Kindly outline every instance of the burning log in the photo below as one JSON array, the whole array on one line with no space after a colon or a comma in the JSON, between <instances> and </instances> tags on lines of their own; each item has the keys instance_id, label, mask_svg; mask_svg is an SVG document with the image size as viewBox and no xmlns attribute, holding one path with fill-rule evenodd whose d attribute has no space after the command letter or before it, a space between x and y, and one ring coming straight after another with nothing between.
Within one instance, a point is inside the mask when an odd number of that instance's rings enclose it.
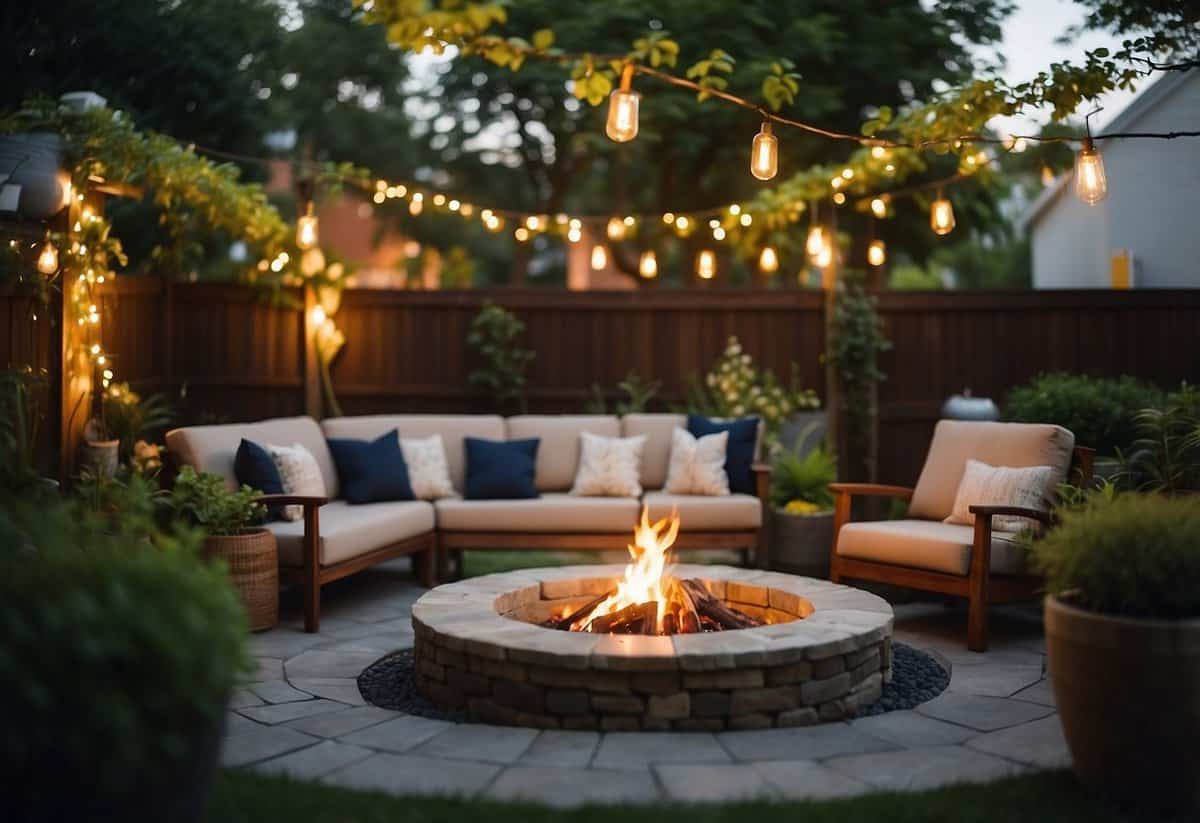
<instances>
[{"instance_id":1,"label":"burning log","mask_svg":"<svg viewBox=\"0 0 1200 823\"><path fill-rule=\"evenodd\" d=\"M686 592L691 599L699 616L713 621L722 629L736 629L751 628L764 625L763 621L754 618L730 608L712 594L696 579L684 579L679 581L681 589Z\"/></svg>"},{"instance_id":2,"label":"burning log","mask_svg":"<svg viewBox=\"0 0 1200 823\"><path fill-rule=\"evenodd\" d=\"M614 594L615 589L598 596L564 617L549 620L546 625L550 628L562 630L570 630L573 624L586 618L607 599Z\"/></svg>"},{"instance_id":3,"label":"burning log","mask_svg":"<svg viewBox=\"0 0 1200 823\"><path fill-rule=\"evenodd\" d=\"M648 602L632 605L613 613L599 616L592 620L587 630L594 633L631 634L657 634L657 602Z\"/></svg>"}]
</instances>

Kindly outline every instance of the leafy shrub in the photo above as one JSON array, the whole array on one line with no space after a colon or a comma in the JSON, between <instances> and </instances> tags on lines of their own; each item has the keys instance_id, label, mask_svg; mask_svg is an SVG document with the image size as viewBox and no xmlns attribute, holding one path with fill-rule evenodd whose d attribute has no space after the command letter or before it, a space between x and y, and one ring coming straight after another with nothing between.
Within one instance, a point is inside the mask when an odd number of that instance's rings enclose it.
<instances>
[{"instance_id":1,"label":"leafy shrub","mask_svg":"<svg viewBox=\"0 0 1200 823\"><path fill-rule=\"evenodd\" d=\"M848 441L865 463L872 431L872 418L877 412L872 402L872 387L887 378L879 366L879 356L892 348L892 343L887 339L882 319L878 313L876 298L867 294L859 284L851 284L838 297L833 316L833 339L827 356L841 386L847 427Z\"/></svg>"},{"instance_id":2,"label":"leafy shrub","mask_svg":"<svg viewBox=\"0 0 1200 823\"><path fill-rule=\"evenodd\" d=\"M205 564L197 556L200 534L189 530L159 535L153 543L140 543L109 532L76 502L58 500L50 504L10 499L0 504L0 716L0 758L6 765L5 810L12 820L111 819L102 803L139 803L165 783L173 770L196 756L189 745L213 732L237 678L247 669L245 613L222 567Z\"/></svg>"},{"instance_id":3,"label":"leafy shrub","mask_svg":"<svg viewBox=\"0 0 1200 823\"><path fill-rule=\"evenodd\" d=\"M0 487L11 493L23 492L37 486L40 482L35 459L35 452L41 415L40 398L47 385L47 372L27 367L0 370L0 473Z\"/></svg>"},{"instance_id":4,"label":"leafy shrub","mask_svg":"<svg viewBox=\"0 0 1200 823\"><path fill-rule=\"evenodd\" d=\"M1121 478L1131 486L1142 489L1172 493L1188 490L1200 490L1200 391L1184 383L1179 391L1169 394L1162 408L1146 408L1135 415L1135 424L1139 435L1128 455L1121 453L1123 463Z\"/></svg>"},{"instance_id":5,"label":"leafy shrub","mask_svg":"<svg viewBox=\"0 0 1200 823\"><path fill-rule=\"evenodd\" d=\"M1035 565L1046 575L1048 591L1065 596L1083 608L1107 614L1152 618L1179 619L1200 617L1200 501L1193 497L1172 498L1160 495L1099 493L1059 510L1061 523L1033 545Z\"/></svg>"},{"instance_id":6,"label":"leafy shrub","mask_svg":"<svg viewBox=\"0 0 1200 823\"><path fill-rule=\"evenodd\" d=\"M614 413L618 415L641 413L647 411L650 403L660 390L662 385L661 381L644 379L635 370L630 370L617 385L617 389L623 397L614 404ZM598 384L593 384L592 388L593 398L585 405L585 411L590 414L608 414L608 404L603 388Z\"/></svg>"},{"instance_id":7,"label":"leafy shrub","mask_svg":"<svg viewBox=\"0 0 1200 823\"><path fill-rule=\"evenodd\" d=\"M197 473L191 466L184 466L179 472L169 499L169 506L183 521L200 528L210 535L235 535L260 522L265 514L265 506L254 501L260 493L244 484L238 491L229 492L221 476L207 473Z\"/></svg>"},{"instance_id":8,"label":"leafy shrub","mask_svg":"<svg viewBox=\"0 0 1200 823\"><path fill-rule=\"evenodd\" d=\"M815 511L822 512L832 509L833 497L827 485L837 480L837 458L823 447L816 447L803 456L791 451L783 451L772 461L771 490L771 504L777 508L785 508L797 500L816 506Z\"/></svg>"},{"instance_id":9,"label":"leafy shrub","mask_svg":"<svg viewBox=\"0 0 1200 823\"><path fill-rule=\"evenodd\" d=\"M171 422L172 414L165 397L157 394L143 398L131 390L127 383L113 383L105 391L103 397L103 419L112 438L120 440L119 453L121 462L126 463L133 457L135 445L138 440L165 427Z\"/></svg>"},{"instance_id":10,"label":"leafy shrub","mask_svg":"<svg viewBox=\"0 0 1200 823\"><path fill-rule=\"evenodd\" d=\"M693 379L689 388L688 411L716 417L735 417L757 414L763 421L765 441L770 447L775 443L780 427L794 412L819 408L820 404L814 390L800 388L798 365L793 364L791 386L783 386L770 369L758 370L750 355L744 351L737 337L731 335L722 354L701 383Z\"/></svg>"},{"instance_id":11,"label":"leafy shrub","mask_svg":"<svg viewBox=\"0 0 1200 823\"><path fill-rule=\"evenodd\" d=\"M527 382L525 373L529 363L535 356L534 352L521 348L520 339L525 330L525 324L510 312L488 300L473 320L467 339L468 344L479 352L484 361L484 366L471 371L468 378L470 384L481 389L502 407L514 404L524 410L526 406L525 393Z\"/></svg>"},{"instance_id":12,"label":"leafy shrub","mask_svg":"<svg viewBox=\"0 0 1200 823\"><path fill-rule=\"evenodd\" d=\"M1017 422L1052 423L1062 426L1074 433L1077 444L1097 449L1100 454L1109 455L1131 448L1137 438L1135 417L1140 410L1161 405L1164 394L1154 386L1127 376L1116 378L1097 378L1063 373L1041 374L1029 383L1013 389L1007 400L1004 418Z\"/></svg>"}]
</instances>

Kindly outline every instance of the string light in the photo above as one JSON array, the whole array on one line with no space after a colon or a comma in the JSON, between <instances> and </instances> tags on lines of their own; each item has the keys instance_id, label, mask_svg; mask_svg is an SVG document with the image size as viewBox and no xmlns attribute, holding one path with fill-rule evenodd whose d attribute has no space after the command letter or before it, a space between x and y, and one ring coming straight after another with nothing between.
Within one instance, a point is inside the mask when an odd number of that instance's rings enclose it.
<instances>
[{"instance_id":1,"label":"string light","mask_svg":"<svg viewBox=\"0 0 1200 823\"><path fill-rule=\"evenodd\" d=\"M446 204L446 198L444 194L438 193L433 198L433 203L435 206L440 207Z\"/></svg>"},{"instance_id":2,"label":"string light","mask_svg":"<svg viewBox=\"0 0 1200 823\"><path fill-rule=\"evenodd\" d=\"M685 216L680 215L675 220L675 227L680 232L686 232L690 227L690 220Z\"/></svg>"},{"instance_id":3,"label":"string light","mask_svg":"<svg viewBox=\"0 0 1200 823\"><path fill-rule=\"evenodd\" d=\"M639 262L639 272L640 276L646 279L652 279L658 276L658 268L656 256L654 250L647 250L642 253Z\"/></svg>"},{"instance_id":4,"label":"string light","mask_svg":"<svg viewBox=\"0 0 1200 823\"><path fill-rule=\"evenodd\" d=\"M310 318L311 324L315 329L323 326L327 319L327 314L324 308L319 305L315 305L310 312Z\"/></svg>"},{"instance_id":5,"label":"string light","mask_svg":"<svg viewBox=\"0 0 1200 823\"><path fill-rule=\"evenodd\" d=\"M597 271L604 270L607 266L607 252L605 247L601 244L597 244L592 247L590 262L592 270Z\"/></svg>"},{"instance_id":6,"label":"string light","mask_svg":"<svg viewBox=\"0 0 1200 823\"><path fill-rule=\"evenodd\" d=\"M750 163L750 169L753 176L757 179L765 181L775 177L778 169L778 140L773 133L770 120L764 120L757 135L753 138Z\"/></svg>"},{"instance_id":7,"label":"string light","mask_svg":"<svg viewBox=\"0 0 1200 823\"><path fill-rule=\"evenodd\" d=\"M939 236L943 236L951 232L956 224L955 217L951 201L945 198L939 188L936 198L931 205L930 218L931 229Z\"/></svg>"},{"instance_id":8,"label":"string light","mask_svg":"<svg viewBox=\"0 0 1200 823\"><path fill-rule=\"evenodd\" d=\"M421 214L423 210L423 196L419 193L414 194L409 203L409 211L412 216L417 216Z\"/></svg>"},{"instance_id":9,"label":"string light","mask_svg":"<svg viewBox=\"0 0 1200 823\"><path fill-rule=\"evenodd\" d=\"M806 252L809 257L815 261L816 257L827 247L824 228L818 225L813 225L810 229L806 239Z\"/></svg>"},{"instance_id":10,"label":"string light","mask_svg":"<svg viewBox=\"0 0 1200 823\"><path fill-rule=\"evenodd\" d=\"M722 226L718 226L713 228L712 235L714 240L721 241L725 239L726 235L726 231Z\"/></svg>"},{"instance_id":11,"label":"string light","mask_svg":"<svg viewBox=\"0 0 1200 823\"><path fill-rule=\"evenodd\" d=\"M514 231L514 236L517 241L522 243L528 241L530 234L529 230L525 226L520 226Z\"/></svg>"},{"instance_id":12,"label":"string light","mask_svg":"<svg viewBox=\"0 0 1200 823\"><path fill-rule=\"evenodd\" d=\"M58 250L51 240L47 237L39 253L37 264L37 269L41 274L49 276L53 275L58 271L59 261Z\"/></svg>"},{"instance_id":13,"label":"string light","mask_svg":"<svg viewBox=\"0 0 1200 823\"><path fill-rule=\"evenodd\" d=\"M696 263L696 274L702 279L709 280L714 278L716 274L716 258L715 254L712 250L704 249L697 254Z\"/></svg>"},{"instance_id":14,"label":"string light","mask_svg":"<svg viewBox=\"0 0 1200 823\"><path fill-rule=\"evenodd\" d=\"M662 217L663 222L668 225L672 224L675 220L675 214L672 212L666 212Z\"/></svg>"},{"instance_id":15,"label":"string light","mask_svg":"<svg viewBox=\"0 0 1200 823\"><path fill-rule=\"evenodd\" d=\"M816 266L822 269L829 268L833 260L833 254L831 245L826 242L814 257L813 261Z\"/></svg>"},{"instance_id":16,"label":"string light","mask_svg":"<svg viewBox=\"0 0 1200 823\"><path fill-rule=\"evenodd\" d=\"M846 201L846 196L844 192L839 191L833 195L833 202L837 205L844 205Z\"/></svg>"},{"instance_id":17,"label":"string light","mask_svg":"<svg viewBox=\"0 0 1200 823\"><path fill-rule=\"evenodd\" d=\"M753 218L751 214L747 212L743 212L739 218L739 222L741 226L746 227L750 227L753 221Z\"/></svg>"},{"instance_id":18,"label":"string light","mask_svg":"<svg viewBox=\"0 0 1200 823\"><path fill-rule=\"evenodd\" d=\"M582 237L582 234L580 229L576 227L571 227L567 233L567 238L569 242L576 243L580 241Z\"/></svg>"},{"instance_id":19,"label":"string light","mask_svg":"<svg viewBox=\"0 0 1200 823\"><path fill-rule=\"evenodd\" d=\"M1074 171L1074 187L1076 195L1081 201L1089 205L1095 205L1107 197L1107 182L1102 158L1093 141L1090 126L1090 118L1103 109L1098 108L1085 115L1086 136L1081 149L1075 158Z\"/></svg>"},{"instance_id":20,"label":"string light","mask_svg":"<svg viewBox=\"0 0 1200 823\"><path fill-rule=\"evenodd\" d=\"M609 138L618 143L632 141L638 135L640 94L631 90L634 67L632 63L625 63L621 73L619 88L610 95L608 115L606 125L606 133Z\"/></svg>"},{"instance_id":21,"label":"string light","mask_svg":"<svg viewBox=\"0 0 1200 823\"><path fill-rule=\"evenodd\" d=\"M300 249L310 249L318 243L318 219L314 212L314 204L310 199L306 206L305 214L298 218L296 241Z\"/></svg>"},{"instance_id":22,"label":"string light","mask_svg":"<svg viewBox=\"0 0 1200 823\"><path fill-rule=\"evenodd\" d=\"M886 261L886 247L884 241L876 239L871 241L868 246L867 253L867 258L870 265L877 267L882 266Z\"/></svg>"},{"instance_id":23,"label":"string light","mask_svg":"<svg viewBox=\"0 0 1200 823\"><path fill-rule=\"evenodd\" d=\"M887 201L881 197L876 197L871 200L870 207L874 217L882 219L887 215Z\"/></svg>"},{"instance_id":24,"label":"string light","mask_svg":"<svg viewBox=\"0 0 1200 823\"><path fill-rule=\"evenodd\" d=\"M626 234L626 223L618 218L614 217L607 222L606 232L609 239L615 241L620 241L624 239Z\"/></svg>"},{"instance_id":25,"label":"string light","mask_svg":"<svg viewBox=\"0 0 1200 823\"><path fill-rule=\"evenodd\" d=\"M779 266L779 261L777 252L774 247L768 245L763 248L760 254L758 264L759 270L765 274L771 274L777 271Z\"/></svg>"},{"instance_id":26,"label":"string light","mask_svg":"<svg viewBox=\"0 0 1200 823\"><path fill-rule=\"evenodd\" d=\"M531 215L525 219L525 227L530 231L534 231L538 229L540 224L539 218L537 216Z\"/></svg>"}]
</instances>

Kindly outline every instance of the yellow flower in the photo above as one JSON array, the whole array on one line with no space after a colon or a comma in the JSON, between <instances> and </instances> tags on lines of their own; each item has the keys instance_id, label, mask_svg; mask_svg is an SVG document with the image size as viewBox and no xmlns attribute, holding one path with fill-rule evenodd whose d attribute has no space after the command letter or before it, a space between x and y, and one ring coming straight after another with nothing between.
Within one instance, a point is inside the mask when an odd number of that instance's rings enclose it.
<instances>
[{"instance_id":1,"label":"yellow flower","mask_svg":"<svg viewBox=\"0 0 1200 823\"><path fill-rule=\"evenodd\" d=\"M821 512L820 507L811 502L799 499L795 499L786 503L785 510L788 514L801 515L809 515Z\"/></svg>"}]
</instances>

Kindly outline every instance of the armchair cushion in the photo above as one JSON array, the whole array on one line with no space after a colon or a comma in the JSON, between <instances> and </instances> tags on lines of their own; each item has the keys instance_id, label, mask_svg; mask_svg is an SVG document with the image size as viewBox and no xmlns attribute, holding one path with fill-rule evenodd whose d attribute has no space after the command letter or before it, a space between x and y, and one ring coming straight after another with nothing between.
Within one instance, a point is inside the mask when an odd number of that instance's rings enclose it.
<instances>
[{"instance_id":1,"label":"armchair cushion","mask_svg":"<svg viewBox=\"0 0 1200 823\"><path fill-rule=\"evenodd\" d=\"M989 465L973 459L967 461L966 469L955 499L953 511L944 522L971 526L975 525L975 516L970 510L971 505L989 505L1012 506L1043 511L1048 510L1054 489L1049 484L1053 482L1053 469L1047 466L1017 468ZM1018 531L1029 526L1031 522L1024 518L1007 515L995 515L992 519L993 529L1003 531Z\"/></svg>"},{"instance_id":2,"label":"armchair cushion","mask_svg":"<svg viewBox=\"0 0 1200 823\"><path fill-rule=\"evenodd\" d=\"M836 550L838 556L965 576L969 573L974 531L970 526L933 521L912 519L848 523L839 531ZM993 532L990 565L991 572L998 574L1025 574L1026 549L1013 535Z\"/></svg>"},{"instance_id":3,"label":"armchair cushion","mask_svg":"<svg viewBox=\"0 0 1200 823\"><path fill-rule=\"evenodd\" d=\"M387 502L353 505L338 499L319 508L319 564L325 567L433 531L435 519L433 504L426 501ZM276 536L280 566L289 567L302 566L304 521L271 522L265 526Z\"/></svg>"},{"instance_id":4,"label":"armchair cushion","mask_svg":"<svg viewBox=\"0 0 1200 823\"><path fill-rule=\"evenodd\" d=\"M1075 437L1066 429L1055 425L942 420L937 424L924 466L913 493L909 509L909 517L940 521L950 516L954 509L954 501L970 458L995 466L1021 467L1048 466L1053 470L1048 486L1052 489L1067 478Z\"/></svg>"}]
</instances>

